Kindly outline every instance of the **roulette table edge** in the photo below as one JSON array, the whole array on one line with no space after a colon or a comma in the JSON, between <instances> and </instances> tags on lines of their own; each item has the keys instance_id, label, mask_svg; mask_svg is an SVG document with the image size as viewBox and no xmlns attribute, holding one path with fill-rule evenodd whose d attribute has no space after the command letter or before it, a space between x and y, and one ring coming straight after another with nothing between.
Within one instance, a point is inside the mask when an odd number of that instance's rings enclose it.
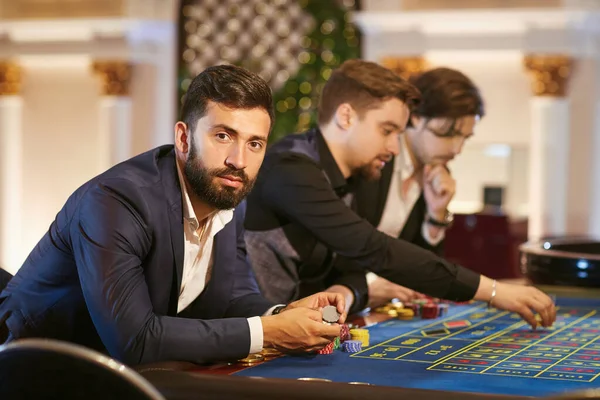
<instances>
[{"instance_id":1,"label":"roulette table edge","mask_svg":"<svg viewBox=\"0 0 600 400\"><path fill-rule=\"evenodd\" d=\"M269 378L257 378L222 375L216 375L194 372L155 369L143 370L139 372L149 381L169 400L186 400L200 398L204 400L217 399L237 399L254 400L275 399L300 400L311 399L334 400L393 399L408 399L431 400L437 399L452 400L499 400L508 399L512 400L531 399L531 397L453 392L423 389L412 389L384 386L349 385L344 383L330 382L304 382L291 379Z\"/></svg>"}]
</instances>

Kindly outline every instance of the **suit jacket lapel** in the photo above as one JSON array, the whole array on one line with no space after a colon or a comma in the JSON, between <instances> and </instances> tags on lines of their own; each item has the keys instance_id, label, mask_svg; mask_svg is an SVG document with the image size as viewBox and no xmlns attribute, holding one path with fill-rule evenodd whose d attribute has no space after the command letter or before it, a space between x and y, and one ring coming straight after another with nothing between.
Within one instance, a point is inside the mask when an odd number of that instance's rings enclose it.
<instances>
[{"instance_id":1,"label":"suit jacket lapel","mask_svg":"<svg viewBox=\"0 0 600 400\"><path fill-rule=\"evenodd\" d=\"M176 314L178 295L180 290L183 272L184 252L183 222L182 199L182 194L176 167L174 150L162 160L160 167L161 169L161 178L165 191L167 205L166 209L168 214L171 242L171 246L174 257L174 274L175 272L174 287L172 290L169 311Z\"/></svg>"}]
</instances>

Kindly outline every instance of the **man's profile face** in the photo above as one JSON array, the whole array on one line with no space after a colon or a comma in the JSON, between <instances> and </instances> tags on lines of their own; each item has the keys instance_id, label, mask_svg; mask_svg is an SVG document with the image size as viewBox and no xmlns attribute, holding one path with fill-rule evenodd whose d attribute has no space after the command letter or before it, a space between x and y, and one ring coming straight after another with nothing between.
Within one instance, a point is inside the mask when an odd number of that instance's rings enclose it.
<instances>
[{"instance_id":1,"label":"man's profile face","mask_svg":"<svg viewBox=\"0 0 600 400\"><path fill-rule=\"evenodd\" d=\"M352 157L355 161L355 169L359 174L367 179L379 179L383 168L399 151L398 136L404 132L409 116L409 110L405 103L395 98L383 101L378 107L366 111L353 127L351 135L350 146Z\"/></svg>"},{"instance_id":2,"label":"man's profile face","mask_svg":"<svg viewBox=\"0 0 600 400\"><path fill-rule=\"evenodd\" d=\"M473 136L478 117L472 115L462 117L455 120L444 118L430 118L432 119L419 118L415 119L415 124L417 134L414 135L416 143L415 149L420 162L424 164L446 164L461 153L466 140Z\"/></svg>"}]
</instances>

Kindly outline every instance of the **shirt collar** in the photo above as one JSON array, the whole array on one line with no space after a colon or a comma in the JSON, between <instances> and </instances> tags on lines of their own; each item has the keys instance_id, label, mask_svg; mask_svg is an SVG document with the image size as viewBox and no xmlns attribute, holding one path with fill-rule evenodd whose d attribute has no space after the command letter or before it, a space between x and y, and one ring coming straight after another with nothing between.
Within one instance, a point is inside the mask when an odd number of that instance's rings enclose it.
<instances>
[{"instance_id":1,"label":"shirt collar","mask_svg":"<svg viewBox=\"0 0 600 400\"><path fill-rule=\"evenodd\" d=\"M328 146L322 134L318 128L316 128L316 139L320 162L321 166L328 178L333 189L339 196L343 196L354 190L354 179L351 177L346 179L343 175Z\"/></svg>"},{"instance_id":2,"label":"shirt collar","mask_svg":"<svg viewBox=\"0 0 600 400\"><path fill-rule=\"evenodd\" d=\"M190 224L191 228L196 231L199 227L199 222L194 211L183 177L183 175L178 163L176 163L179 180L182 194L183 204L183 217L186 222ZM211 214L208 217L208 222L212 221L212 227L211 231L215 234L223 228L228 223L233 219L234 209L230 209L228 210L221 210Z\"/></svg>"},{"instance_id":3,"label":"shirt collar","mask_svg":"<svg viewBox=\"0 0 600 400\"><path fill-rule=\"evenodd\" d=\"M415 168L406 139L406 135L402 134L399 138L400 151L398 156L397 161L394 166L394 171L401 174L402 180L406 180L413 176Z\"/></svg>"}]
</instances>

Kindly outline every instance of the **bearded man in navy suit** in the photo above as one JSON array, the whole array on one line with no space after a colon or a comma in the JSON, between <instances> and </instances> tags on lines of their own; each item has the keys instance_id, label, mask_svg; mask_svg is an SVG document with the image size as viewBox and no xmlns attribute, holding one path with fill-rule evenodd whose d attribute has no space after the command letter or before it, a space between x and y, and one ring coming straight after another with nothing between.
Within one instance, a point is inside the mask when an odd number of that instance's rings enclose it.
<instances>
[{"instance_id":1,"label":"bearded man in navy suit","mask_svg":"<svg viewBox=\"0 0 600 400\"><path fill-rule=\"evenodd\" d=\"M182 108L180 121L175 124L175 144L157 148L117 165L86 183L71 195L44 236L0 296L0 343L28 337L42 337L69 341L102 351L130 365L167 360L189 361L197 363L241 358L269 346L285 351L311 351L323 347L339 334L339 325L323 325L320 307L336 305L344 320L344 301L341 295L320 293L287 305L273 305L261 296L246 255L243 224L245 209L244 198L251 189L262 161L273 119L271 90L261 78L239 67L219 66L207 69L192 81Z\"/></svg>"}]
</instances>

